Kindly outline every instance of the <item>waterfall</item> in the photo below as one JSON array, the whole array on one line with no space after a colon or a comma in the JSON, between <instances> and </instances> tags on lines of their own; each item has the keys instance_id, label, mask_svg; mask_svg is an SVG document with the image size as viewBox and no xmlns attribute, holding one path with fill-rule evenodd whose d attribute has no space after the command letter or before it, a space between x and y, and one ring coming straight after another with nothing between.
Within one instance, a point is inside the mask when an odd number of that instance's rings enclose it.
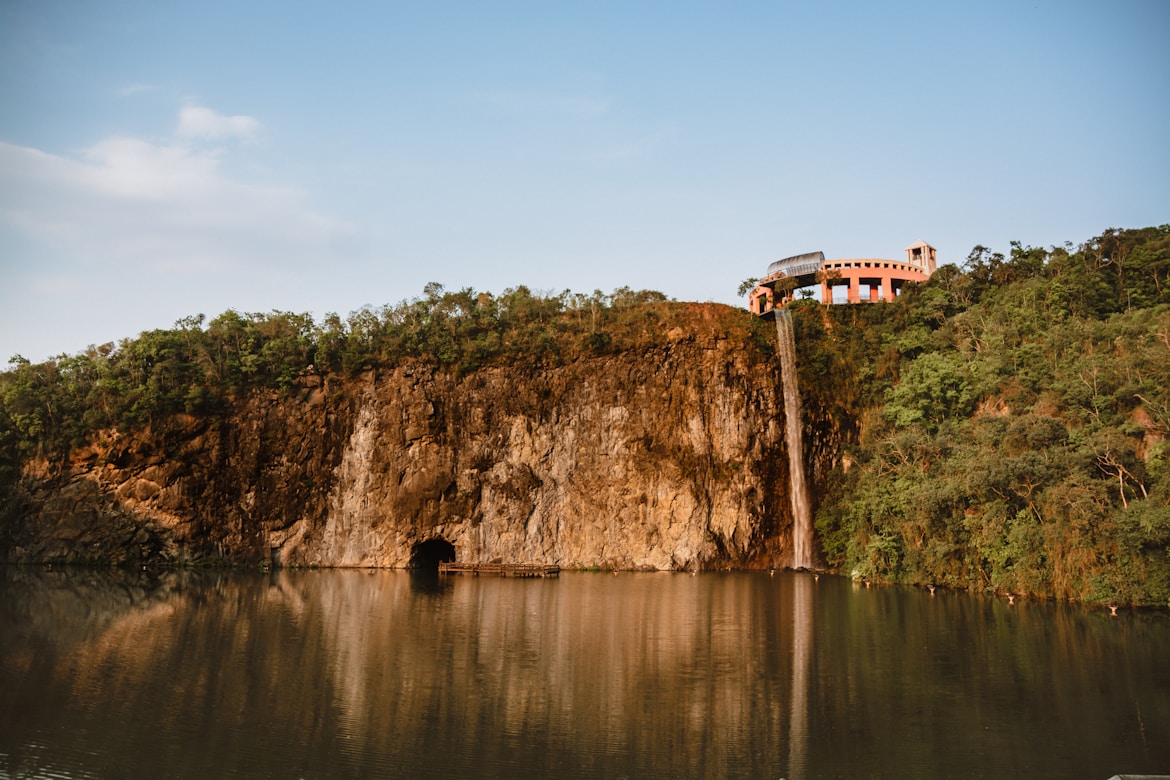
<instances>
[{"instance_id":1,"label":"waterfall","mask_svg":"<svg viewBox=\"0 0 1170 780\"><path fill-rule=\"evenodd\" d=\"M796 350L794 332L790 313L783 309L775 309L775 316L781 365L781 375L786 426L786 443L789 459L789 490L793 519L793 569L812 568L812 530L811 513L805 480L801 426L801 403L796 371Z\"/></svg>"}]
</instances>

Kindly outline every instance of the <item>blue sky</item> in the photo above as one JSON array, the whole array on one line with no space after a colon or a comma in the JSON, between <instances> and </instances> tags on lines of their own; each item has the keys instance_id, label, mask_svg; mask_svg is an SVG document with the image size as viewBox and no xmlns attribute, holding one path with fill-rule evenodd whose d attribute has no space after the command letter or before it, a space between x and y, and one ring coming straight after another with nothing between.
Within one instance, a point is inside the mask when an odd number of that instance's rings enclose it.
<instances>
[{"instance_id":1,"label":"blue sky","mask_svg":"<svg viewBox=\"0 0 1170 780\"><path fill-rule=\"evenodd\" d=\"M679 299L736 302L736 286L780 257L818 249L834 257L897 257L917 238L937 246L942 261L961 262L976 243L1006 252L1012 240L1040 246L1083 241L1108 228L1170 223L1170 4L1162 0L942 3L802 2L236 2L0 0L0 362L17 353L38 360L171 325L187 315L280 310L341 313L415 297L428 281L495 292L523 283L538 291L653 288Z\"/></svg>"}]
</instances>

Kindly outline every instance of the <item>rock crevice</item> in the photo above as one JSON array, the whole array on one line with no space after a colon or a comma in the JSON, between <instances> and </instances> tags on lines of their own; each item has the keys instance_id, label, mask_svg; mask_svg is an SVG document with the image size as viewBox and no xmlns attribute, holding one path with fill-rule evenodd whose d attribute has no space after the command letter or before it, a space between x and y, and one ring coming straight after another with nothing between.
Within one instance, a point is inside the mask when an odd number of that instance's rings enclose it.
<instances>
[{"instance_id":1,"label":"rock crevice","mask_svg":"<svg viewBox=\"0 0 1170 780\"><path fill-rule=\"evenodd\" d=\"M306 376L289 392L262 391L238 400L217 420L178 417L139 433L108 436L61 467L30 463L10 504L4 555L10 560L174 560L220 557L235 560L277 559L285 565L406 567L417 545L435 538L449 542L462 562L506 561L640 569L789 565L791 558L790 520L778 372L773 356L730 338L674 333L671 343L544 369L487 367L463 376L417 363L346 379ZM813 464L812 474L827 472L827 464Z\"/></svg>"}]
</instances>

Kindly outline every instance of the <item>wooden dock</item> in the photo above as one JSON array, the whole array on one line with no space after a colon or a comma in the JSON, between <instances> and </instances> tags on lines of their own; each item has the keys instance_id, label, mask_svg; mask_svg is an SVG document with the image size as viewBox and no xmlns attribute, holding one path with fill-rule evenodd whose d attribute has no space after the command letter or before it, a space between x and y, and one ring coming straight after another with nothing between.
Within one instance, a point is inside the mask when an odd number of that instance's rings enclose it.
<instances>
[{"instance_id":1,"label":"wooden dock","mask_svg":"<svg viewBox=\"0 0 1170 780\"><path fill-rule=\"evenodd\" d=\"M450 561L439 562L438 574L494 574L499 576L523 578L545 577L559 577L560 569L559 565L532 564L478 563L461 563Z\"/></svg>"}]
</instances>

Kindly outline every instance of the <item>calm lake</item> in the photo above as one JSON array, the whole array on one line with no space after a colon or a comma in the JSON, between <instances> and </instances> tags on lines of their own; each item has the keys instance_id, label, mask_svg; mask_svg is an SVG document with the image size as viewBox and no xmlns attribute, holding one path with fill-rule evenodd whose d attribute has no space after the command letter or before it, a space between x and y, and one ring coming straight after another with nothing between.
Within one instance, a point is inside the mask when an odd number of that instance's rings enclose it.
<instances>
[{"instance_id":1,"label":"calm lake","mask_svg":"<svg viewBox=\"0 0 1170 780\"><path fill-rule=\"evenodd\" d=\"M50 571L32 567L0 567L0 777L210 777L857 778L1107 778L1118 773L1170 773L1170 616L1106 611L887 587L864 588L841 578L788 573L648 574L566 573L548 580L354 571L239 573Z\"/></svg>"}]
</instances>

